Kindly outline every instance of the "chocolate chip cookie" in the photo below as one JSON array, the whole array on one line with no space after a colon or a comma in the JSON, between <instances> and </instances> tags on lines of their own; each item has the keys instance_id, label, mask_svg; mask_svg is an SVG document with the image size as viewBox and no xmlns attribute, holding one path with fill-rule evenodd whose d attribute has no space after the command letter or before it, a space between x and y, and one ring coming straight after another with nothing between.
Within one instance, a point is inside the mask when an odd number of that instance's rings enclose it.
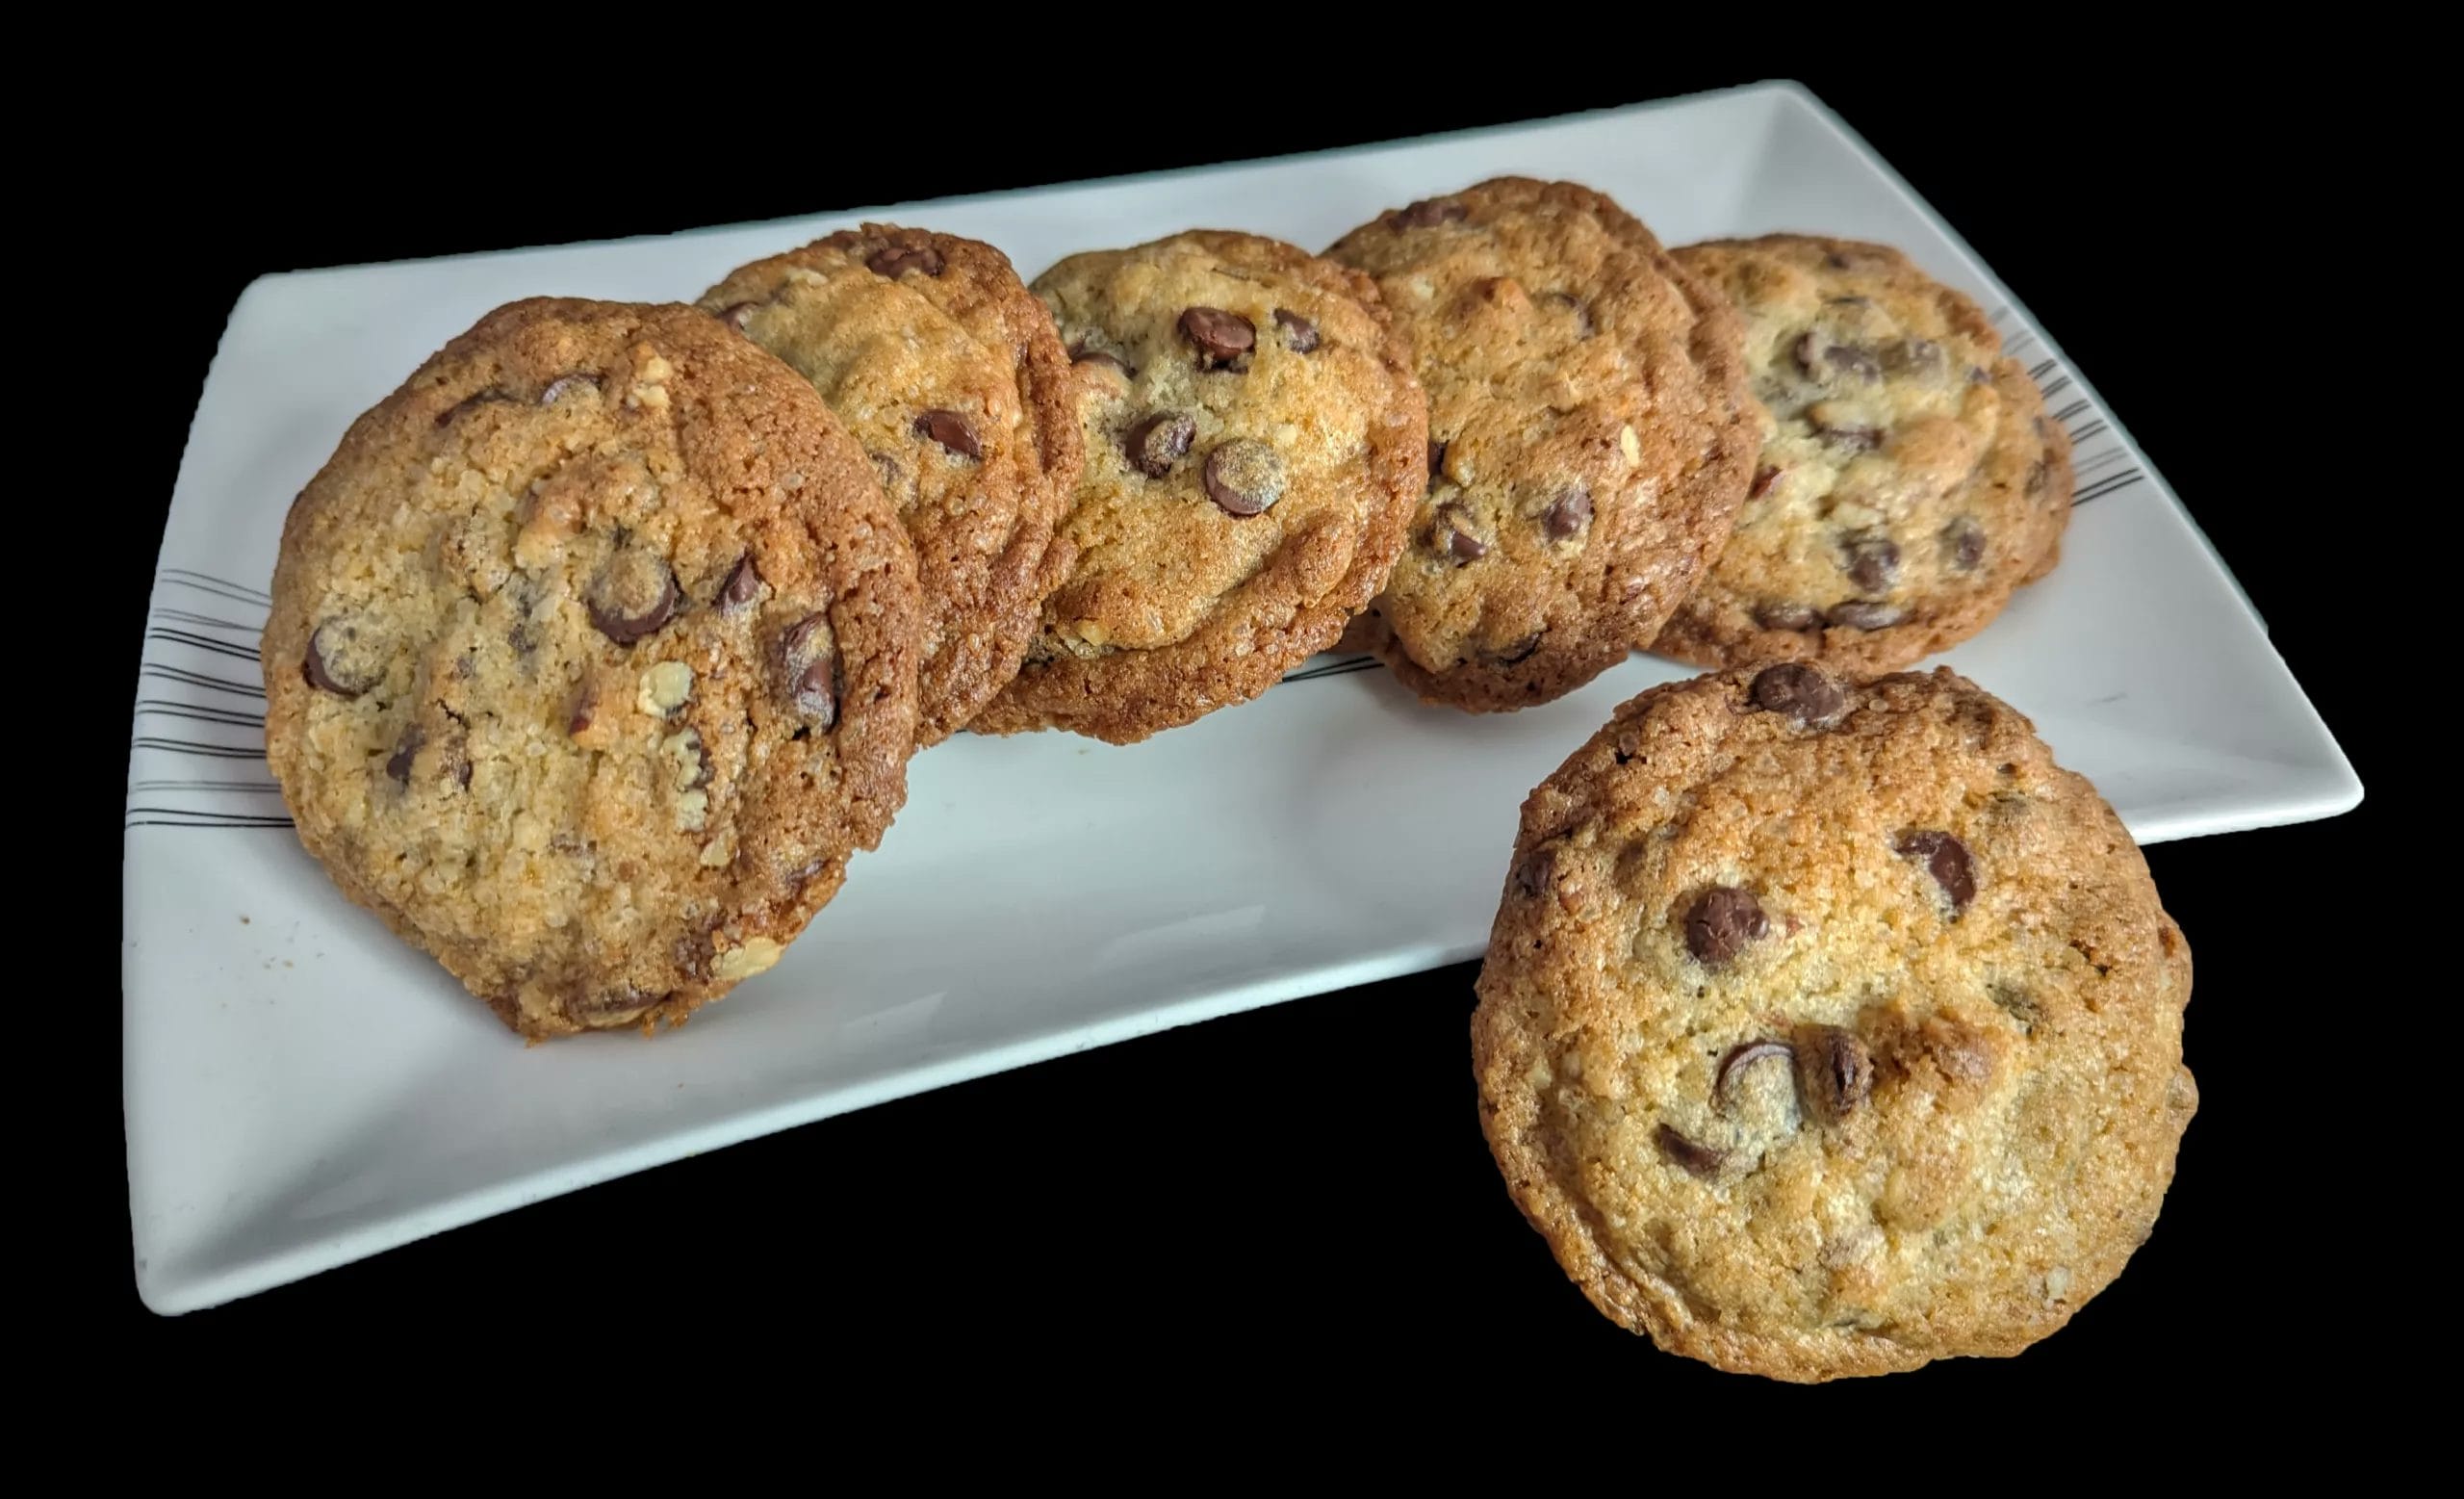
<instances>
[{"instance_id":1,"label":"chocolate chip cookie","mask_svg":"<svg viewBox=\"0 0 2464 1499\"><path fill-rule=\"evenodd\" d=\"M1527 798L1472 1025L1483 1126L1514 1199L1599 1309L1668 1349L1729 1369L1803 1382L1908 1369L1938 1357L2015 1354L2058 1329L2116 1277L2154 1226L2197 1094L2180 1052L2192 961L2129 835L2087 781L2056 766L2025 717L1947 670L1858 683L1794 661L1674 684L1639 695Z\"/></svg>"},{"instance_id":2,"label":"chocolate chip cookie","mask_svg":"<svg viewBox=\"0 0 2464 1499\"><path fill-rule=\"evenodd\" d=\"M1377 603L1372 642L1399 678L1423 698L1478 711L1509 711L1562 696L1650 642L1717 553L1751 478L1756 440L1735 317L1723 299L1673 261L1645 227L1604 196L1575 185L1505 177L1389 213L1339 240L1328 255L1374 275L1395 317L1413 336L1430 406L1429 479L1407 548Z\"/></svg>"},{"instance_id":3,"label":"chocolate chip cookie","mask_svg":"<svg viewBox=\"0 0 2464 1499\"><path fill-rule=\"evenodd\" d=\"M448 346L353 426L288 514L263 645L268 756L305 845L347 894L424 948L526 1037L676 1021L770 965L839 886L850 853L874 846L900 804L914 728L919 607L911 553L865 456L812 389L787 368L696 309L541 299L502 307Z\"/></svg>"},{"instance_id":4,"label":"chocolate chip cookie","mask_svg":"<svg viewBox=\"0 0 2464 1499\"><path fill-rule=\"evenodd\" d=\"M1035 281L1071 354L1087 458L1063 535L1074 564L1050 600L1019 675L972 726L995 734L1056 726L1124 744L1259 695L1294 664L1332 643L1386 578L1424 483L1426 411L1407 353L1368 279L1283 243L1240 233L1196 231L1129 249L1072 255Z\"/></svg>"},{"instance_id":5,"label":"chocolate chip cookie","mask_svg":"<svg viewBox=\"0 0 2464 1499\"><path fill-rule=\"evenodd\" d=\"M2040 392L1971 299L1928 278L1895 248L1794 234L1689 246L1674 253L1740 308L1764 435L1751 494L1716 564L1654 647L1680 659L1717 666L1810 658L1855 672L1900 667L1976 633L2003 608L2016 587L2052 570L2071 502L2068 436L2047 418Z\"/></svg>"},{"instance_id":6,"label":"chocolate chip cookie","mask_svg":"<svg viewBox=\"0 0 2464 1499\"><path fill-rule=\"evenodd\" d=\"M917 743L934 744L966 723L1014 674L1035 630L1042 598L1068 569L1068 547L1054 548L1054 532L1079 477L1082 448L1068 392L1068 366L1050 318L998 249L969 239L886 225L867 225L736 270L700 301L808 378L869 454L913 542L925 605Z\"/></svg>"}]
</instances>

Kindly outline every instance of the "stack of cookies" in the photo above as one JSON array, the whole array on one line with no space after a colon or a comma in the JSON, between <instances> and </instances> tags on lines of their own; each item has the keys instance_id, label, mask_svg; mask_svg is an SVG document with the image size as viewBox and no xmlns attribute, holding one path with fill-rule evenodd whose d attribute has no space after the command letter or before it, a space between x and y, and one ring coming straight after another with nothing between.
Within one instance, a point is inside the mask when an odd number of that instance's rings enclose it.
<instances>
[{"instance_id":1,"label":"stack of cookies","mask_svg":"<svg viewBox=\"0 0 2464 1499\"><path fill-rule=\"evenodd\" d=\"M1975 306L1886 247L1793 235L1668 249L1616 203L1580 186L1503 178L1378 215L1321 254L1231 230L1069 256L1027 287L997 248L929 230L868 225L738 269L689 306L533 299L492 312L353 426L286 522L265 642L269 756L306 845L340 884L529 1038L675 1022L777 961L901 808L908 757L954 734L1065 729L1124 745L1255 698L1309 655L1348 642L1428 703L1490 712L1555 700L1644 648L1726 671L1640 697L1531 798L1494 941L1476 1031L1487 1128L1518 1200L1601 1307L1670 1346L1731 1367L1811 1379L2024 1346L2110 1279L2154 1214L2194 1094L2178 1055L2189 962L2127 838L2087 784L2055 768L2019 716L1956 677L1877 677L1974 633L2055 560L2071 491L2066 438Z\"/></svg>"}]
</instances>

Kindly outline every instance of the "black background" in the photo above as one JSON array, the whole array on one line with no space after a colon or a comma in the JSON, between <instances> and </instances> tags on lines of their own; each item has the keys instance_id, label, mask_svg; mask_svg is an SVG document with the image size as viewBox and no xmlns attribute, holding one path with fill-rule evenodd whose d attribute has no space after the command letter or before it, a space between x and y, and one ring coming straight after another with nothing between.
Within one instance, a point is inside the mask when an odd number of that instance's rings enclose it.
<instances>
[{"instance_id":1,"label":"black background","mask_svg":"<svg viewBox=\"0 0 2464 1499\"><path fill-rule=\"evenodd\" d=\"M2348 1186L2349 1144L2287 1100L2289 1015L2322 999L2315 935L2350 930L2336 892L2372 863L2388 789L2370 686L2348 670L2351 637L2317 611L2323 531L2300 453L2335 439L2262 394L2314 353L2270 331L2285 268L2217 226L2269 221L2333 188L2288 150L2306 125L2245 110L2221 145L2213 100L2171 77L2018 65L1994 79L1995 105L1962 116L1902 77L1806 75L2030 303L2169 477L2274 629L2274 639L2374 789L2373 803L2338 821L2154 847L2149 862L2198 960L2187 1049L2204 1095L2162 1224L2123 1277L2061 1333L2016 1360L1956 1361L1811 1396L1664 1357L1594 1314L1508 1203L1476 1129L1466 1046L1472 966L1282 1005L888 1104L542 1203L222 1308L166 1321L142 1310L130 1275L112 1008L91 1007L73 1178L81 1205L58 1245L78 1320L152 1371L210 1367L243 1351L316 1346L346 1360L388 1349L520 1347L533 1360L578 1337L622 1336L635 1357L564 1387L578 1406L667 1387L658 1361L681 1348L715 1387L739 1346L858 1371L1016 1371L1014 1396L1044 1394L1065 1365L1167 1387L1244 1369L1370 1371L1383 1389L1546 1376L1604 1395L1781 1411L1792 1401L1907 1401L2014 1420L2048 1408L2119 1409L2188 1387L2249 1411L2303 1397L2351 1357L2358 1325L2313 1301L2359 1265L2346 1233L2318 1226ZM814 131L712 109L683 127L627 129L601 107L491 122L519 151L377 96L228 100L112 179L126 208L153 223L103 252L143 295L142 349L102 372L127 546L80 562L110 658L93 675L102 724L126 711L159 522L218 331L242 286L263 271L644 233L1370 142L1682 92L1753 76L1659 69L1568 87L1388 90L1371 115L1326 91L1293 90L1270 110L1193 108L1134 126L1098 97L953 121L914 110L891 131ZM103 744L91 837L116 842L117 752Z\"/></svg>"}]
</instances>

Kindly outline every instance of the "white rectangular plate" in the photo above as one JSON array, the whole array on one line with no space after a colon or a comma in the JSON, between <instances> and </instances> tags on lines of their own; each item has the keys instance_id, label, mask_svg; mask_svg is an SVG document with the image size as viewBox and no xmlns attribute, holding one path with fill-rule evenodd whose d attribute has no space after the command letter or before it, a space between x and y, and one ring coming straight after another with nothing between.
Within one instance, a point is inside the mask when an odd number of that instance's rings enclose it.
<instances>
[{"instance_id":1,"label":"white rectangular plate","mask_svg":"<svg viewBox=\"0 0 2464 1499\"><path fill-rule=\"evenodd\" d=\"M265 277L239 299L203 392L167 521L137 708L125 849L125 1103L138 1283L148 1305L167 1314L215 1305L584 1184L879 1101L1166 1027L1474 957L1483 945L1523 795L1628 697L1680 671L1640 657L1560 703L1495 718L1421 708L1382 673L1322 659L1258 701L1127 749L1061 735L947 742L915 761L905 814L781 966L674 1035L588 1037L527 1049L449 978L340 896L291 837L262 762L254 648L283 514L352 418L493 305L533 294L687 300L734 266L868 217L857 214L606 244ZM2144 841L2321 817L2355 805L2360 786L2233 582L2165 484L2011 297L1893 173L1801 89L1774 85L1562 120L1326 155L871 211L995 243L1030 276L1067 251L1135 243L1193 225L1244 227L1318 247L1379 210L1504 172L1578 179L1613 194L1671 243L1795 227L1894 243L1989 308L2076 439L2081 500L2061 569L1949 661L2029 712L2066 763L2091 776Z\"/></svg>"}]
</instances>

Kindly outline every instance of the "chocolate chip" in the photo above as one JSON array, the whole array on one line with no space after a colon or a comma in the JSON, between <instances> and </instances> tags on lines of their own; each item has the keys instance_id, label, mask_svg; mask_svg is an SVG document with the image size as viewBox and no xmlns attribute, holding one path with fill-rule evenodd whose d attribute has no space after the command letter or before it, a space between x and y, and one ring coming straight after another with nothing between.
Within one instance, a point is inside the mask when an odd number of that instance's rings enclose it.
<instances>
[{"instance_id":1,"label":"chocolate chip","mask_svg":"<svg viewBox=\"0 0 2464 1499\"><path fill-rule=\"evenodd\" d=\"M1757 708L1786 715L1802 725L1819 727L1835 722L1846 709L1846 695L1837 683L1822 669L1800 662L1784 662L1762 669L1753 680L1749 692Z\"/></svg>"},{"instance_id":2,"label":"chocolate chip","mask_svg":"<svg viewBox=\"0 0 2464 1499\"><path fill-rule=\"evenodd\" d=\"M1826 304L1833 305L1864 308L1872 305L1870 297L1857 295L1842 295L1826 298Z\"/></svg>"},{"instance_id":3,"label":"chocolate chip","mask_svg":"<svg viewBox=\"0 0 2464 1499\"><path fill-rule=\"evenodd\" d=\"M1795 1058L1794 1048L1786 1042L1771 1039L1761 1039L1734 1046L1724 1057L1716 1070L1712 1093L1714 1104L1724 1109L1731 1083L1739 1073L1758 1062L1776 1057Z\"/></svg>"},{"instance_id":4,"label":"chocolate chip","mask_svg":"<svg viewBox=\"0 0 2464 1499\"><path fill-rule=\"evenodd\" d=\"M1282 460L1273 448L1263 441L1236 437L1218 446L1208 455L1201 476L1206 492L1221 509L1234 516L1248 517L1264 512L1281 497L1285 482Z\"/></svg>"},{"instance_id":5,"label":"chocolate chip","mask_svg":"<svg viewBox=\"0 0 2464 1499\"><path fill-rule=\"evenodd\" d=\"M386 774L398 784L407 784L418 752L425 742L425 731L414 725L404 735L385 766Z\"/></svg>"},{"instance_id":6,"label":"chocolate chip","mask_svg":"<svg viewBox=\"0 0 2464 1499\"><path fill-rule=\"evenodd\" d=\"M969 421L960 412L936 407L921 413L912 424L916 435L926 436L952 453L971 459L981 459L981 445Z\"/></svg>"},{"instance_id":7,"label":"chocolate chip","mask_svg":"<svg viewBox=\"0 0 2464 1499\"><path fill-rule=\"evenodd\" d=\"M751 312L760 305L760 301L747 300L729 304L714 315L720 321L740 331L746 326Z\"/></svg>"},{"instance_id":8,"label":"chocolate chip","mask_svg":"<svg viewBox=\"0 0 2464 1499\"><path fill-rule=\"evenodd\" d=\"M904 470L895 457L885 452L868 452L867 455L876 469L877 478L886 492L895 492L903 481Z\"/></svg>"},{"instance_id":9,"label":"chocolate chip","mask_svg":"<svg viewBox=\"0 0 2464 1499\"><path fill-rule=\"evenodd\" d=\"M1883 366L1873 351L1859 346L1832 342L1817 331L1810 330L1800 336L1792 348L1793 359L1807 375L1817 380L1827 380L1835 375L1850 375L1866 381L1880 379Z\"/></svg>"},{"instance_id":10,"label":"chocolate chip","mask_svg":"<svg viewBox=\"0 0 2464 1499\"><path fill-rule=\"evenodd\" d=\"M1445 440L1431 439L1427 445L1427 490L1432 491L1443 478L1443 467L1449 445Z\"/></svg>"},{"instance_id":11,"label":"chocolate chip","mask_svg":"<svg viewBox=\"0 0 2464 1499\"><path fill-rule=\"evenodd\" d=\"M1179 329L1200 349L1202 367L1222 368L1230 365L1252 349L1255 339L1254 325L1245 319L1227 311L1211 307L1194 306L1183 312L1178 321Z\"/></svg>"},{"instance_id":12,"label":"chocolate chip","mask_svg":"<svg viewBox=\"0 0 2464 1499\"><path fill-rule=\"evenodd\" d=\"M1660 1154L1672 1164L1698 1177L1708 1179L1715 1176L1727 1162L1728 1152L1693 1141L1672 1126L1663 1123L1656 1128L1656 1143Z\"/></svg>"},{"instance_id":13,"label":"chocolate chip","mask_svg":"<svg viewBox=\"0 0 2464 1499\"><path fill-rule=\"evenodd\" d=\"M445 427L465 414L484 404L513 401L517 399L503 389L490 388L468 397L440 412L434 421L437 427Z\"/></svg>"},{"instance_id":14,"label":"chocolate chip","mask_svg":"<svg viewBox=\"0 0 2464 1499\"><path fill-rule=\"evenodd\" d=\"M1464 220L1469 212L1463 204L1444 199L1424 199L1412 203L1389 215L1389 222L1396 228L1424 228Z\"/></svg>"},{"instance_id":15,"label":"chocolate chip","mask_svg":"<svg viewBox=\"0 0 2464 1499\"><path fill-rule=\"evenodd\" d=\"M1940 533L1941 547L1951 565L1961 571L1972 571L1982 562L1986 552L1987 538L1982 527L1971 518L1962 516L1947 522Z\"/></svg>"},{"instance_id":16,"label":"chocolate chip","mask_svg":"<svg viewBox=\"0 0 2464 1499\"><path fill-rule=\"evenodd\" d=\"M865 262L867 269L883 276L895 278L911 270L920 271L928 276L939 276L944 269L944 257L938 249L930 246L891 245L875 251Z\"/></svg>"},{"instance_id":17,"label":"chocolate chip","mask_svg":"<svg viewBox=\"0 0 2464 1499\"><path fill-rule=\"evenodd\" d=\"M1749 498L1759 498L1766 494L1784 472L1781 467L1764 466L1758 469L1749 487Z\"/></svg>"},{"instance_id":18,"label":"chocolate chip","mask_svg":"<svg viewBox=\"0 0 2464 1499\"><path fill-rule=\"evenodd\" d=\"M1847 254L1837 251L1826 253L1825 264L1827 268L1835 270L1844 270L1851 269L1853 262Z\"/></svg>"},{"instance_id":19,"label":"chocolate chip","mask_svg":"<svg viewBox=\"0 0 2464 1499\"><path fill-rule=\"evenodd\" d=\"M595 374L584 372L576 372L558 377L544 388L539 398L539 405L544 406L553 405L565 395L582 388L597 390L602 387L601 377Z\"/></svg>"},{"instance_id":20,"label":"chocolate chip","mask_svg":"<svg viewBox=\"0 0 2464 1499\"><path fill-rule=\"evenodd\" d=\"M1124 438L1124 451L1131 464L1151 478L1168 474L1175 463L1186 454L1194 439L1195 426L1193 416L1169 411L1152 414L1131 427Z\"/></svg>"},{"instance_id":21,"label":"chocolate chip","mask_svg":"<svg viewBox=\"0 0 2464 1499\"><path fill-rule=\"evenodd\" d=\"M1831 607L1825 613L1826 622L1835 627L1872 631L1897 625L1905 616L1905 611L1897 606L1864 601L1848 601Z\"/></svg>"},{"instance_id":22,"label":"chocolate chip","mask_svg":"<svg viewBox=\"0 0 2464 1499\"><path fill-rule=\"evenodd\" d=\"M740 557L729 574L720 590L716 603L722 613L732 615L739 613L756 600L763 582L750 553Z\"/></svg>"},{"instance_id":23,"label":"chocolate chip","mask_svg":"<svg viewBox=\"0 0 2464 1499\"><path fill-rule=\"evenodd\" d=\"M1682 924L1686 947L1698 961L1707 966L1725 964L1768 931L1768 919L1757 897L1749 892L1735 887L1713 887L1698 896L1685 914Z\"/></svg>"},{"instance_id":24,"label":"chocolate chip","mask_svg":"<svg viewBox=\"0 0 2464 1499\"><path fill-rule=\"evenodd\" d=\"M1486 556L1491 549L1473 532L1471 512L1460 504L1449 503L1438 507L1429 542L1435 550L1450 556L1460 566Z\"/></svg>"},{"instance_id":25,"label":"chocolate chip","mask_svg":"<svg viewBox=\"0 0 2464 1499\"><path fill-rule=\"evenodd\" d=\"M1880 428L1866 426L1828 423L1813 419L1810 424L1815 434L1831 444L1853 451L1872 451L1881 448L1884 435Z\"/></svg>"},{"instance_id":26,"label":"chocolate chip","mask_svg":"<svg viewBox=\"0 0 2464 1499\"><path fill-rule=\"evenodd\" d=\"M1979 385L1989 383L1991 376L1986 368L1980 365L1970 365L1967 377L1969 383Z\"/></svg>"},{"instance_id":27,"label":"chocolate chip","mask_svg":"<svg viewBox=\"0 0 2464 1499\"><path fill-rule=\"evenodd\" d=\"M1320 347L1321 335L1315 323L1304 317L1278 307L1272 315L1275 322L1284 331L1286 347L1295 352L1305 353L1313 351Z\"/></svg>"},{"instance_id":28,"label":"chocolate chip","mask_svg":"<svg viewBox=\"0 0 2464 1499\"><path fill-rule=\"evenodd\" d=\"M1554 847L1543 847L1532 854L1518 866L1513 879L1517 888L1526 896L1536 896L1550 888L1553 882L1556 870L1557 856Z\"/></svg>"},{"instance_id":29,"label":"chocolate chip","mask_svg":"<svg viewBox=\"0 0 2464 1499\"><path fill-rule=\"evenodd\" d=\"M2025 1033L2033 1035L2041 1017L2041 1007L2037 999L2026 991L2010 985L1998 983L1989 986L1988 996L1993 1003L2019 1023Z\"/></svg>"},{"instance_id":30,"label":"chocolate chip","mask_svg":"<svg viewBox=\"0 0 2464 1499\"><path fill-rule=\"evenodd\" d=\"M2031 468L2026 478L2025 493L2032 498L2041 495L2049 479L2049 461L2040 458Z\"/></svg>"},{"instance_id":31,"label":"chocolate chip","mask_svg":"<svg viewBox=\"0 0 2464 1499\"><path fill-rule=\"evenodd\" d=\"M1966 846L1955 836L1940 830L1907 830L1899 834L1894 846L1898 854L1923 863L1951 904L1955 916L1964 911L1974 897L1975 886L1972 859Z\"/></svg>"},{"instance_id":32,"label":"chocolate chip","mask_svg":"<svg viewBox=\"0 0 2464 1499\"><path fill-rule=\"evenodd\" d=\"M1886 342L1881 350L1883 367L1898 375L1925 376L1938 375L1946 366L1946 358L1941 344L1915 336Z\"/></svg>"},{"instance_id":33,"label":"chocolate chip","mask_svg":"<svg viewBox=\"0 0 2464 1499\"><path fill-rule=\"evenodd\" d=\"M1109 352L1088 349L1083 344L1071 347L1069 352L1073 364L1094 364L1107 367L1116 372L1125 378L1135 377L1135 370L1122 359Z\"/></svg>"},{"instance_id":34,"label":"chocolate chip","mask_svg":"<svg viewBox=\"0 0 2464 1499\"><path fill-rule=\"evenodd\" d=\"M1834 1123L1845 1120L1869 1098L1875 1073L1870 1051L1855 1034L1838 1026L1805 1027L1795 1051L1799 1064L1801 1093L1820 1119Z\"/></svg>"},{"instance_id":35,"label":"chocolate chip","mask_svg":"<svg viewBox=\"0 0 2464 1499\"><path fill-rule=\"evenodd\" d=\"M837 719L840 691L839 663L826 614L814 613L788 630L782 641L782 658L787 697L794 710L813 725L828 731Z\"/></svg>"},{"instance_id":36,"label":"chocolate chip","mask_svg":"<svg viewBox=\"0 0 2464 1499\"><path fill-rule=\"evenodd\" d=\"M629 645L658 631L674 616L681 598L667 560L638 548L621 548L591 582L585 598L590 621L606 638L619 645Z\"/></svg>"},{"instance_id":37,"label":"chocolate chip","mask_svg":"<svg viewBox=\"0 0 2464 1499\"><path fill-rule=\"evenodd\" d=\"M1562 492L1551 504L1544 517L1544 528L1551 540L1561 540L1569 538L1584 530L1592 519L1593 509L1592 500L1585 485L1577 484Z\"/></svg>"},{"instance_id":38,"label":"chocolate chip","mask_svg":"<svg viewBox=\"0 0 2464 1499\"><path fill-rule=\"evenodd\" d=\"M1502 666L1517 665L1534 655L1542 642L1545 632L1536 632L1489 654L1491 663Z\"/></svg>"},{"instance_id":39,"label":"chocolate chip","mask_svg":"<svg viewBox=\"0 0 2464 1499\"><path fill-rule=\"evenodd\" d=\"M302 663L303 679L313 687L346 699L358 697L376 685L381 675L380 665L361 650L355 627L330 624L318 627L312 633Z\"/></svg>"},{"instance_id":40,"label":"chocolate chip","mask_svg":"<svg viewBox=\"0 0 2464 1499\"><path fill-rule=\"evenodd\" d=\"M1543 295L1542 300L1571 313L1576 323L1576 337L1579 339L1590 338L1597 328L1587 304L1581 298L1563 291L1553 291Z\"/></svg>"},{"instance_id":41,"label":"chocolate chip","mask_svg":"<svg viewBox=\"0 0 2464 1499\"><path fill-rule=\"evenodd\" d=\"M1867 593L1885 593L1897 579L1901 560L1900 548L1888 537L1873 533L1860 533L1846 539L1843 568L1858 587Z\"/></svg>"},{"instance_id":42,"label":"chocolate chip","mask_svg":"<svg viewBox=\"0 0 2464 1499\"><path fill-rule=\"evenodd\" d=\"M1819 613L1810 606L1788 603L1767 603L1755 607L1753 617L1759 626L1769 630L1794 632L1811 631L1820 623Z\"/></svg>"}]
</instances>

